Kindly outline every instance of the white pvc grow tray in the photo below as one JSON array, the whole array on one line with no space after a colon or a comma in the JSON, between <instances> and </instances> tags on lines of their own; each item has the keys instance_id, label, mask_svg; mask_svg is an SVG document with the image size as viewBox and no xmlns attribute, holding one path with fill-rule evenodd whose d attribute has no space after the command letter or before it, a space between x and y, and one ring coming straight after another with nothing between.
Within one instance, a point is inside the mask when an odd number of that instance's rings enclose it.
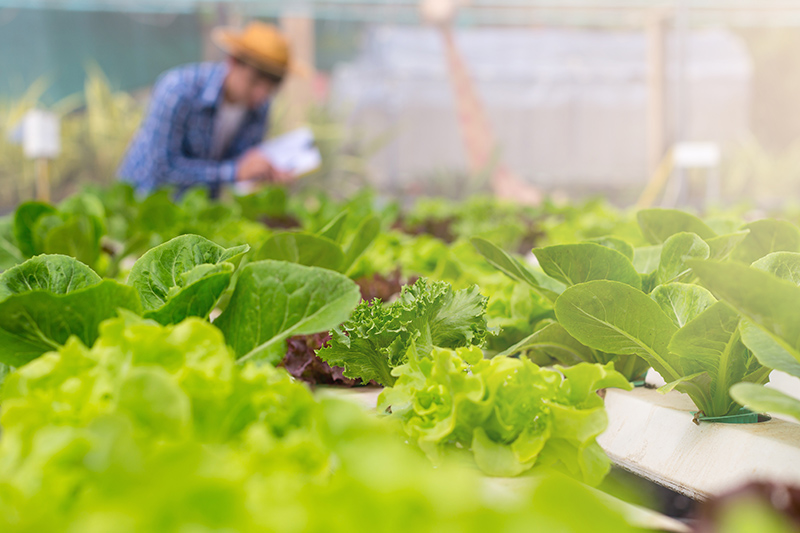
<instances>
[{"instance_id":1,"label":"white pvc grow tray","mask_svg":"<svg viewBox=\"0 0 800 533\"><path fill-rule=\"evenodd\" d=\"M676 392L663 394L651 389L638 388L632 391L609 389L606 393L605 402L609 420L608 429L598 438L598 442L617 465L637 475L697 500L703 500L735 488L750 481L763 480L800 485L800 425L778 418L753 424L727 424L703 422L696 426L691 419L696 408L686 395Z\"/></svg>"}]
</instances>

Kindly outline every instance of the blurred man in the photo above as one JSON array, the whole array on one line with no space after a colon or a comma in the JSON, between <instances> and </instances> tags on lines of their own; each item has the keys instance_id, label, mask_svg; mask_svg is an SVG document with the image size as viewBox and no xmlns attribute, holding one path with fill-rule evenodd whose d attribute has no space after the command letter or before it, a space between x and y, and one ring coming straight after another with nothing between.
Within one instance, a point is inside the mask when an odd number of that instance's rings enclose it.
<instances>
[{"instance_id":1,"label":"blurred man","mask_svg":"<svg viewBox=\"0 0 800 533\"><path fill-rule=\"evenodd\" d=\"M169 186L176 188L179 195L189 187L200 185L208 187L212 196L217 196L221 186L239 181L282 182L290 180L290 176L275 169L256 147L264 138L270 102L289 69L289 51L287 41L274 26L252 21L241 33L217 27L212 35L213 41L229 55L224 63L204 63L182 66L164 73L155 84L147 116L132 142L118 171L121 179L132 184L139 192L150 192L160 187Z\"/></svg>"}]
</instances>

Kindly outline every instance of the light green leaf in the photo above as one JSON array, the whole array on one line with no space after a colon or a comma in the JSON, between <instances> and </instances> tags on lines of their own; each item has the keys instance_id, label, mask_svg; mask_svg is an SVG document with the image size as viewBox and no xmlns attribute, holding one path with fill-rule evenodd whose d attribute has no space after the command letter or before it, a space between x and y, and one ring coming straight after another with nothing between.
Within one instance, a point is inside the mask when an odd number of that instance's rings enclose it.
<instances>
[{"instance_id":1,"label":"light green leaf","mask_svg":"<svg viewBox=\"0 0 800 533\"><path fill-rule=\"evenodd\" d=\"M381 231L381 221L377 216L371 215L363 220L359 225L350 244L345 251L345 256L340 271L347 274L352 268L356 261L360 258L373 242Z\"/></svg>"},{"instance_id":2,"label":"light green leaf","mask_svg":"<svg viewBox=\"0 0 800 533\"><path fill-rule=\"evenodd\" d=\"M704 286L719 298L725 301L751 322L763 335L753 330L745 321L742 325L742 340L765 366L790 372L797 373L797 366L793 362L800 362L800 287L761 270L734 262L723 263L714 261L691 261L690 265ZM787 361L789 365L783 365L780 361Z\"/></svg>"},{"instance_id":3,"label":"light green leaf","mask_svg":"<svg viewBox=\"0 0 800 533\"><path fill-rule=\"evenodd\" d=\"M734 249L746 238L749 233L749 229L744 231L741 231L722 235L708 239L706 241L710 248L710 259L723 260L728 259L731 255Z\"/></svg>"},{"instance_id":4,"label":"light green leaf","mask_svg":"<svg viewBox=\"0 0 800 533\"><path fill-rule=\"evenodd\" d=\"M61 255L41 255L30 259L0 274L0 301L13 294L17 294L37 290L41 290L56 294L66 294L76 290L100 283L101 279L93 270L76 259Z\"/></svg>"},{"instance_id":5,"label":"light green leaf","mask_svg":"<svg viewBox=\"0 0 800 533\"><path fill-rule=\"evenodd\" d=\"M565 289L562 284L542 274L537 275L515 258L489 241L478 237L474 237L469 240L484 258L491 264L515 281L526 283L540 296L554 303L558 295Z\"/></svg>"},{"instance_id":6,"label":"light green leaf","mask_svg":"<svg viewBox=\"0 0 800 533\"><path fill-rule=\"evenodd\" d=\"M495 442L488 437L485 430L481 427L476 427L473 432L473 438L471 444L471 448L474 454L475 462L482 472L489 476L514 477L529 469L535 461L539 451L543 448L548 435L537 435L535 442L538 448L532 458L525 462L520 461L510 445ZM531 444L531 440L525 444Z\"/></svg>"},{"instance_id":7,"label":"light green leaf","mask_svg":"<svg viewBox=\"0 0 800 533\"><path fill-rule=\"evenodd\" d=\"M703 412L706 416L724 416L729 413L726 411L720 414L712 411L706 413L706 409L711 409L713 401L709 393L712 381L711 378L707 372L698 372L680 378L664 385L657 390L664 395L672 390L676 390L688 395L696 405L698 410ZM735 403L730 402L733 406Z\"/></svg>"},{"instance_id":8,"label":"light green leaf","mask_svg":"<svg viewBox=\"0 0 800 533\"><path fill-rule=\"evenodd\" d=\"M647 274L654 273L657 269L659 265L663 246L659 243L658 245L639 247L634 250L633 265L640 274Z\"/></svg>"},{"instance_id":9,"label":"light green leaf","mask_svg":"<svg viewBox=\"0 0 800 533\"><path fill-rule=\"evenodd\" d=\"M267 260L248 264L242 269L229 305L215 323L225 334L226 341L234 350L240 362L250 359L261 359L276 365L285 354L285 339L291 336L322 332L337 326L346 320L360 300L360 292L358 286L348 278L330 270L284 262Z\"/></svg>"},{"instance_id":10,"label":"light green leaf","mask_svg":"<svg viewBox=\"0 0 800 533\"><path fill-rule=\"evenodd\" d=\"M337 243L341 244L341 238L343 230L349 214L349 210L344 210L331 220L327 225L317 232L318 236L326 238Z\"/></svg>"},{"instance_id":11,"label":"light green leaf","mask_svg":"<svg viewBox=\"0 0 800 533\"><path fill-rule=\"evenodd\" d=\"M344 261L344 254L340 246L328 238L301 232L285 232L272 235L262 246L255 255L255 261L268 260L285 261L307 266L314 266L338 272Z\"/></svg>"},{"instance_id":12,"label":"light green leaf","mask_svg":"<svg viewBox=\"0 0 800 533\"><path fill-rule=\"evenodd\" d=\"M573 337L588 347L608 353L626 355L638 355L647 361L668 380L678 379L682 375L677 361L670 357L667 346L677 328L656 302L640 291L628 285L614 281L598 280L570 287L556 300L555 311L558 320Z\"/></svg>"},{"instance_id":13,"label":"light green leaf","mask_svg":"<svg viewBox=\"0 0 800 533\"><path fill-rule=\"evenodd\" d=\"M510 356L520 353L525 353L533 361L541 365L547 365L552 359L567 366L583 362L595 362L595 358L591 349L583 345L575 339L558 323L555 322L544 327L498 355L503 356Z\"/></svg>"},{"instance_id":14,"label":"light green leaf","mask_svg":"<svg viewBox=\"0 0 800 533\"><path fill-rule=\"evenodd\" d=\"M677 233L666 240L663 246L661 257L656 277L657 284L664 284L685 279L691 273L690 268L685 264L688 259L708 259L710 252L709 245L694 233Z\"/></svg>"},{"instance_id":15,"label":"light green leaf","mask_svg":"<svg viewBox=\"0 0 800 533\"><path fill-rule=\"evenodd\" d=\"M111 280L105 280L100 283L64 294L54 294L39 290L11 295L0 303L0 362L17 367L22 365L39 356L64 344L71 335L76 335L86 346L91 346L98 335L98 327L101 322L117 315L117 308L128 309L137 313L142 312L139 297L134 289Z\"/></svg>"},{"instance_id":16,"label":"light green leaf","mask_svg":"<svg viewBox=\"0 0 800 533\"><path fill-rule=\"evenodd\" d=\"M800 377L800 361L797 352L786 346L772 335L757 326L747 318L743 318L739 325L742 341L758 358L763 365L770 368L782 371L794 376Z\"/></svg>"},{"instance_id":17,"label":"light green leaf","mask_svg":"<svg viewBox=\"0 0 800 533\"><path fill-rule=\"evenodd\" d=\"M533 252L536 256L542 269L551 277L569 286L594 280L612 280L627 284L638 289L641 289L641 279L629 259L619 252L613 249L593 243L579 243L552 246L534 249Z\"/></svg>"},{"instance_id":18,"label":"light green leaf","mask_svg":"<svg viewBox=\"0 0 800 533\"><path fill-rule=\"evenodd\" d=\"M17 246L14 234L14 223L13 216L0 217L0 272L24 261L25 258Z\"/></svg>"},{"instance_id":19,"label":"light green leaf","mask_svg":"<svg viewBox=\"0 0 800 533\"><path fill-rule=\"evenodd\" d=\"M786 221L771 219L765 219L753 222L743 226L742 230L749 230L749 234L744 239L733 251L732 259L750 264L772 252L783 251L800 252L800 230L792 224Z\"/></svg>"},{"instance_id":20,"label":"light green leaf","mask_svg":"<svg viewBox=\"0 0 800 533\"><path fill-rule=\"evenodd\" d=\"M625 256L629 261L633 261L634 257L634 247L626 241L617 237L611 236L605 236L586 240L589 242L594 243L615 250Z\"/></svg>"},{"instance_id":21,"label":"light green leaf","mask_svg":"<svg viewBox=\"0 0 800 533\"><path fill-rule=\"evenodd\" d=\"M765 386L752 383L739 383L730 388L730 395L740 404L755 412L786 415L791 416L800 421L800 400L774 389Z\"/></svg>"},{"instance_id":22,"label":"light green leaf","mask_svg":"<svg viewBox=\"0 0 800 533\"><path fill-rule=\"evenodd\" d=\"M244 245L226 249L202 237L195 235L182 235L148 251L134 264L128 279L128 284L134 287L140 295L144 309L148 312L146 316L166 325L179 322L189 316L207 317L230 282L234 267L229 261L248 251L250 246Z\"/></svg>"},{"instance_id":23,"label":"light green leaf","mask_svg":"<svg viewBox=\"0 0 800 533\"><path fill-rule=\"evenodd\" d=\"M696 285L680 283L671 283L664 285L658 285L649 296L657 302L666 315L670 317L675 325L680 329L717 301L707 289Z\"/></svg>"},{"instance_id":24,"label":"light green leaf","mask_svg":"<svg viewBox=\"0 0 800 533\"><path fill-rule=\"evenodd\" d=\"M751 265L755 268L770 273L779 278L790 282L800 287L800 253L792 252L773 252L756 261Z\"/></svg>"},{"instance_id":25,"label":"light green leaf","mask_svg":"<svg viewBox=\"0 0 800 533\"><path fill-rule=\"evenodd\" d=\"M728 391L733 384L745 381L762 382L766 380L769 370L764 368L740 340L738 313L723 302L717 302L704 311L676 333L667 348L679 357L684 374L704 373L708 375L707 386L699 385L702 390L702 397L695 397L695 393L689 393L696 405L708 416L723 416L735 413L740 408L729 396Z\"/></svg>"},{"instance_id":26,"label":"light green leaf","mask_svg":"<svg viewBox=\"0 0 800 533\"><path fill-rule=\"evenodd\" d=\"M709 239L716 236L715 232L697 217L681 210L656 208L638 211L637 217L641 230L645 238L654 245L665 242L668 238L677 233L695 233L703 239Z\"/></svg>"}]
</instances>

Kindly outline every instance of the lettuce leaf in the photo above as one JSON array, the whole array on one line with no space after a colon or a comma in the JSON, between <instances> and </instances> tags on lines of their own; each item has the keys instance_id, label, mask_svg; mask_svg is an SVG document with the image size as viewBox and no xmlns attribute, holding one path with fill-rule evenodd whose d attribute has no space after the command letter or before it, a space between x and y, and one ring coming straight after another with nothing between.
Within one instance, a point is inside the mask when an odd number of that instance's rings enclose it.
<instances>
[{"instance_id":1,"label":"lettuce leaf","mask_svg":"<svg viewBox=\"0 0 800 533\"><path fill-rule=\"evenodd\" d=\"M478 467L486 474L494 476L516 476L530 469L538 462L559 468L591 484L598 484L610 469L610 462L594 440L608 425L602 399L594 393L604 387L632 388L626 378L614 370L612 363L605 366L582 363L569 368L542 369L529 360L500 356L487 360L477 346L452 350L437 348L423 355L411 345L406 363L396 368L391 373L398 378L393 387L385 389L379 398L379 411L386 411L402 421L405 431L436 464L459 450L470 450Z\"/></svg>"},{"instance_id":2,"label":"lettuce leaf","mask_svg":"<svg viewBox=\"0 0 800 533\"><path fill-rule=\"evenodd\" d=\"M365 383L373 380L383 385L391 385L396 381L391 370L402 364L406 359L409 347L413 344L421 354L429 353L434 346L444 348L455 348L483 344L487 334L487 320L485 315L487 299L481 295L476 286L456 291L446 282L430 282L425 278L421 278L413 285L404 288L398 300L389 306L382 306L379 301L363 302L357 307L348 321L332 331L330 345L318 351L318 356L332 366L344 367L344 377L361 378Z\"/></svg>"}]
</instances>

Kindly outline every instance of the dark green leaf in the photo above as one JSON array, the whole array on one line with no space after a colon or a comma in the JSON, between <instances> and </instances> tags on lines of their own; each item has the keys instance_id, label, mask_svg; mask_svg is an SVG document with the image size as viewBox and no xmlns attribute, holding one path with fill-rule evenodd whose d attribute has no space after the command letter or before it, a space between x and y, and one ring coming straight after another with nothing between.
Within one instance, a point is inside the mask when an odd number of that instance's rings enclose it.
<instances>
[{"instance_id":1,"label":"dark green leaf","mask_svg":"<svg viewBox=\"0 0 800 533\"><path fill-rule=\"evenodd\" d=\"M34 225L41 216L58 213L56 208L48 204L40 202L25 202L18 207L15 213L14 224L14 233L17 245L22 253L26 257L31 257L37 253L34 241Z\"/></svg>"},{"instance_id":2,"label":"dark green leaf","mask_svg":"<svg viewBox=\"0 0 800 533\"><path fill-rule=\"evenodd\" d=\"M342 275L330 270L284 262L267 260L248 264L242 269L229 305L219 318L213 323L224 332L228 344L233 348L239 360L261 359L276 365L285 354L285 339L292 336L326 331L344 322L360 300L360 290L354 282Z\"/></svg>"},{"instance_id":3,"label":"dark green leaf","mask_svg":"<svg viewBox=\"0 0 800 533\"><path fill-rule=\"evenodd\" d=\"M344 254L340 246L329 239L308 233L294 232L274 233L255 254L255 260L268 260L285 261L307 266L314 266L330 270L339 271L344 261Z\"/></svg>"},{"instance_id":4,"label":"dark green leaf","mask_svg":"<svg viewBox=\"0 0 800 533\"><path fill-rule=\"evenodd\" d=\"M65 343L71 335L76 335L86 346L91 346L97 337L99 323L116 315L119 308L128 309L137 313L142 312L138 295L134 289L111 280L105 280L100 283L64 294L54 294L39 290L11 295L0 303L0 362L17 367Z\"/></svg>"}]
</instances>

